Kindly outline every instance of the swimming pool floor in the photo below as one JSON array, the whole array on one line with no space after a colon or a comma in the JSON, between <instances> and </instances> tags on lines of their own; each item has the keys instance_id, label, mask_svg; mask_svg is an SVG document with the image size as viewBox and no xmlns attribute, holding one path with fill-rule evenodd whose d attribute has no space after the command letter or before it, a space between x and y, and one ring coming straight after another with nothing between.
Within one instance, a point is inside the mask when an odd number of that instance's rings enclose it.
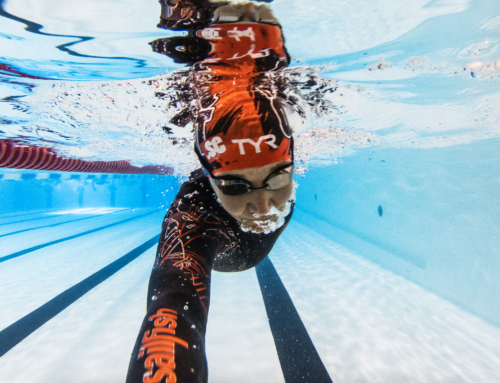
<instances>
[{"instance_id":1,"label":"swimming pool floor","mask_svg":"<svg viewBox=\"0 0 500 383\"><path fill-rule=\"evenodd\" d=\"M0 380L11 382L124 382L131 351L145 311L147 286L156 246L153 240L159 233L164 211L149 209L93 209L87 208L62 212L52 211L20 212L0 215L0 343L13 344L0 359ZM500 329L470 314L414 284L381 268L293 219L274 249L270 257L327 371L334 382L500 382ZM211 303L206 346L209 366L210 382L285 382L255 269L240 273L213 273ZM18 324L34 313L45 315L45 322L28 321L31 333ZM102 279L89 285L92 275L100 275ZM71 295L78 288L81 294Z\"/></svg>"}]
</instances>

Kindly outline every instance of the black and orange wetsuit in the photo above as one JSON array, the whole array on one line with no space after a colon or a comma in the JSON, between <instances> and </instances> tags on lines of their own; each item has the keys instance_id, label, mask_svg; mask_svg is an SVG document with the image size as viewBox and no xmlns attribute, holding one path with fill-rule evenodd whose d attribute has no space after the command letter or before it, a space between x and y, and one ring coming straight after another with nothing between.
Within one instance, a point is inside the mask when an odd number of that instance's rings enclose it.
<instances>
[{"instance_id":1,"label":"black and orange wetsuit","mask_svg":"<svg viewBox=\"0 0 500 383\"><path fill-rule=\"evenodd\" d=\"M242 231L237 221L218 203L209 181L201 169L192 174L190 180L182 185L164 220L155 262L149 284L147 314L144 320L132 354L127 380L128 383L179 382L207 382L208 375L205 351L205 336L210 296L210 279L211 271L233 272L246 270L255 266L267 256L291 217L292 212L286 217L285 225L275 232L268 234L256 234Z\"/></svg>"}]
</instances>

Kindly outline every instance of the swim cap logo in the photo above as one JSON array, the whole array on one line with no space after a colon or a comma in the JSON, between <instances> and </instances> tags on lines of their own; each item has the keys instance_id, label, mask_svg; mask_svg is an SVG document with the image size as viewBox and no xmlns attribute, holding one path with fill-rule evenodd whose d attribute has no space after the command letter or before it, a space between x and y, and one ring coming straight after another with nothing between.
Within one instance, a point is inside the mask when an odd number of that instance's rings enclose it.
<instances>
[{"instance_id":1,"label":"swim cap logo","mask_svg":"<svg viewBox=\"0 0 500 383\"><path fill-rule=\"evenodd\" d=\"M206 28L202 30L201 31L201 37L208 40L219 40L223 38L219 35L221 28Z\"/></svg>"},{"instance_id":2,"label":"swim cap logo","mask_svg":"<svg viewBox=\"0 0 500 383\"><path fill-rule=\"evenodd\" d=\"M276 136L272 134L268 134L270 135L261 136L257 142L256 142L249 138L243 139L232 140L233 143L237 143L239 145L240 155L244 155L246 154L244 146L244 143L249 143L253 145L255 149L256 154L261 152L260 146L263 141L272 148L275 149L279 147L275 144L276 138Z\"/></svg>"},{"instance_id":3,"label":"swim cap logo","mask_svg":"<svg viewBox=\"0 0 500 383\"><path fill-rule=\"evenodd\" d=\"M249 37L252 42L256 41L254 32L252 27L248 27L247 30L239 31L237 26L236 25L233 29L228 31L227 34L228 37L233 38L238 42L242 41L241 40L240 37Z\"/></svg>"},{"instance_id":4,"label":"swim cap logo","mask_svg":"<svg viewBox=\"0 0 500 383\"><path fill-rule=\"evenodd\" d=\"M207 158L209 159L214 157L218 154L223 154L226 150L226 146L224 145L219 145L222 143L222 139L218 136L215 136L211 141L209 140L208 139L205 143L205 148L208 152Z\"/></svg>"}]
</instances>

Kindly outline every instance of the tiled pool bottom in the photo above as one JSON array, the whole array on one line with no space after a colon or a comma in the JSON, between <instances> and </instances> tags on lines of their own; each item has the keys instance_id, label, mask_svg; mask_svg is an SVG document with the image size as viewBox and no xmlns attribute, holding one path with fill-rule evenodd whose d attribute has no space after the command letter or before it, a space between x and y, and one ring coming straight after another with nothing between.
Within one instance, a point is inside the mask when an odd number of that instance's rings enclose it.
<instances>
[{"instance_id":1,"label":"tiled pool bottom","mask_svg":"<svg viewBox=\"0 0 500 383\"><path fill-rule=\"evenodd\" d=\"M272 252L271 259L329 375L334 382L500 382L500 330L416 285L377 266L304 225L296 219L291 222ZM159 233L163 212L152 209L116 210L112 212L97 210L99 214L91 218L92 211L45 216L43 211L5 214L0 217L0 235L61 222L57 229L43 228L0 237L1 257L56 241L53 245L39 248L0 263L0 327L2 331L50 302L56 297L126 255ZM146 290L155 250L153 245L56 314L19 342L0 358L0 377L7 382L124 382L130 355L146 307ZM206 347L211 382L285 382L256 273L253 269L242 273L227 274L213 273L211 303Z\"/></svg>"}]
</instances>

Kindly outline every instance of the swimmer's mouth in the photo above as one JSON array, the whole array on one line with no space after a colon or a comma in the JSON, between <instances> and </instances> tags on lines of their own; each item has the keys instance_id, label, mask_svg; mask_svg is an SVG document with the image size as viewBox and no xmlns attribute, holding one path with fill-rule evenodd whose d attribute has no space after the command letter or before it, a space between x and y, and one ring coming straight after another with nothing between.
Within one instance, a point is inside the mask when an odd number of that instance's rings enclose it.
<instances>
[{"instance_id":1,"label":"swimmer's mouth","mask_svg":"<svg viewBox=\"0 0 500 383\"><path fill-rule=\"evenodd\" d=\"M267 221L277 217L274 215L270 215L268 216L255 216L251 218L251 220L256 221Z\"/></svg>"},{"instance_id":2,"label":"swimmer's mouth","mask_svg":"<svg viewBox=\"0 0 500 383\"><path fill-rule=\"evenodd\" d=\"M278 218L274 215L271 215L267 216L254 216L251 218L243 218L242 222L252 222L255 224L264 224L268 223L277 219Z\"/></svg>"}]
</instances>

